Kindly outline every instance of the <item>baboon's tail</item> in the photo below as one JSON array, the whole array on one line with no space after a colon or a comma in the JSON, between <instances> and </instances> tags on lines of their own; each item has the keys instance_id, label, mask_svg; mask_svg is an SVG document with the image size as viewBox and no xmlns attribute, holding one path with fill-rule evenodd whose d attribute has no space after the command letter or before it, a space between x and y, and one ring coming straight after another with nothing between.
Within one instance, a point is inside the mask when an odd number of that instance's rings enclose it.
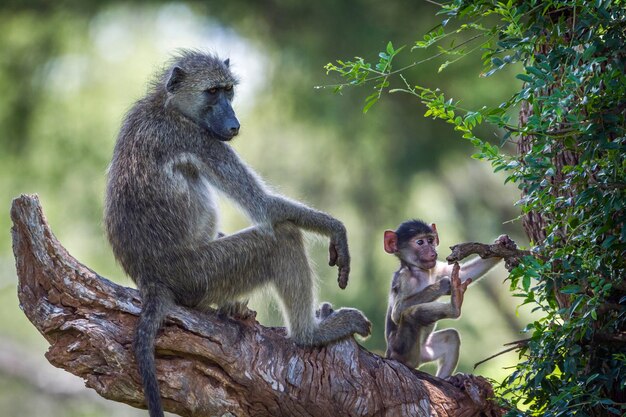
<instances>
[{"instance_id":1,"label":"baboon's tail","mask_svg":"<svg viewBox=\"0 0 626 417\"><path fill-rule=\"evenodd\" d=\"M158 382L156 375L155 358L155 338L166 314L170 301L159 295L155 287L148 286L148 288L142 288L142 312L135 333L134 346L135 356L143 384L144 394L148 407L150 417L164 417Z\"/></svg>"}]
</instances>

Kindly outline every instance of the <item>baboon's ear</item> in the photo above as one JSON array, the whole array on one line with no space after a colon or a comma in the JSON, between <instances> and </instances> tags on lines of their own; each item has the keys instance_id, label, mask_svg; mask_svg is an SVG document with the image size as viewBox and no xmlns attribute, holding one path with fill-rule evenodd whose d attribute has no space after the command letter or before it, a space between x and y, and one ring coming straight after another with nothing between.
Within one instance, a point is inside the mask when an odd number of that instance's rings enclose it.
<instances>
[{"instance_id":1,"label":"baboon's ear","mask_svg":"<svg viewBox=\"0 0 626 417\"><path fill-rule=\"evenodd\" d=\"M433 230L435 237L435 246L438 246L440 242L439 239L438 232L436 226L436 224L432 223L431 225L431 229Z\"/></svg>"},{"instance_id":2,"label":"baboon's ear","mask_svg":"<svg viewBox=\"0 0 626 417\"><path fill-rule=\"evenodd\" d=\"M177 66L173 68L169 78L167 82L166 87L167 91L171 93L175 92L180 85L180 84L184 79L186 74L181 68Z\"/></svg>"},{"instance_id":3,"label":"baboon's ear","mask_svg":"<svg viewBox=\"0 0 626 417\"><path fill-rule=\"evenodd\" d=\"M395 231L390 230L386 230L384 233L384 249L387 253L391 254L395 254L398 250L397 243L398 245L397 233L396 235Z\"/></svg>"},{"instance_id":4,"label":"baboon's ear","mask_svg":"<svg viewBox=\"0 0 626 417\"><path fill-rule=\"evenodd\" d=\"M230 63L230 59L228 58L223 61L226 67L228 68Z\"/></svg>"}]
</instances>

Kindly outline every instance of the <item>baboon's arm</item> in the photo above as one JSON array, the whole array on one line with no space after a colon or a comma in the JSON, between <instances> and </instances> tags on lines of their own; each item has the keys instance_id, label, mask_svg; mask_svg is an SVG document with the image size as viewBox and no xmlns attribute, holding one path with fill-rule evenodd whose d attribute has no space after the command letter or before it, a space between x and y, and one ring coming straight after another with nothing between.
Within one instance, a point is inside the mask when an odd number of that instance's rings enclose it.
<instances>
[{"instance_id":1,"label":"baboon's arm","mask_svg":"<svg viewBox=\"0 0 626 417\"><path fill-rule=\"evenodd\" d=\"M299 202L284 197L274 193L265 185L259 175L244 163L229 145L221 142L212 143L213 159L220 161L219 165L210 160L205 161L205 168L214 186L231 198L247 213L252 220L260 224L274 225L286 221L290 221L303 229L322 234L331 237L343 231L343 226L340 221L327 214L309 207Z\"/></svg>"},{"instance_id":2,"label":"baboon's arm","mask_svg":"<svg viewBox=\"0 0 626 417\"><path fill-rule=\"evenodd\" d=\"M391 315L392 319L395 323L399 323L401 314L410 307L426 303L430 303L442 296L450 293L450 284L449 279L446 278L428 286L420 291L413 293L396 297L392 304Z\"/></svg>"},{"instance_id":3,"label":"baboon's arm","mask_svg":"<svg viewBox=\"0 0 626 417\"><path fill-rule=\"evenodd\" d=\"M213 156L214 161L204 160L204 170L214 186L231 198L257 223L271 227L281 222L290 221L300 228L322 234L330 238L329 255L329 266L337 265L339 269L339 287L346 288L350 269L350 256L347 241L346 229L340 221L327 214L309 207L301 203L294 201L273 193L268 189L258 175L242 161L228 144L221 142L213 142L211 146L211 151L206 153Z\"/></svg>"},{"instance_id":4,"label":"baboon's arm","mask_svg":"<svg viewBox=\"0 0 626 417\"><path fill-rule=\"evenodd\" d=\"M477 280L485 275L501 261L501 258L491 258L483 259L479 257L466 262L461 265L460 274L461 281L464 282L468 279ZM449 276L452 272L453 265L444 265L442 267L442 275Z\"/></svg>"}]
</instances>

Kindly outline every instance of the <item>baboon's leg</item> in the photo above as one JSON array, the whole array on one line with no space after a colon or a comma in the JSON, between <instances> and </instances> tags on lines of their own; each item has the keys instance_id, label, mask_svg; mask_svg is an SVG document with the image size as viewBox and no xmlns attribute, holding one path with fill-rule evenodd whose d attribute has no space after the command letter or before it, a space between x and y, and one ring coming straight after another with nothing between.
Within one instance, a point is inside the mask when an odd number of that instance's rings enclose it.
<instances>
[{"instance_id":1,"label":"baboon's leg","mask_svg":"<svg viewBox=\"0 0 626 417\"><path fill-rule=\"evenodd\" d=\"M443 303L436 301L414 305L407 308L401 313L402 319L414 325L418 325L423 326L430 325L444 318L458 318L460 313L451 303Z\"/></svg>"},{"instance_id":2,"label":"baboon's leg","mask_svg":"<svg viewBox=\"0 0 626 417\"><path fill-rule=\"evenodd\" d=\"M272 260L279 256L279 242L281 238L278 234L254 227L215 240L190 244L185 248L173 249L169 252L161 255L159 262L160 268L159 275L163 285L169 287L175 297L177 303L201 310L209 309L213 303L223 307L230 302L236 301L256 288L273 279L270 273Z\"/></svg>"},{"instance_id":3,"label":"baboon's leg","mask_svg":"<svg viewBox=\"0 0 626 417\"><path fill-rule=\"evenodd\" d=\"M164 273L177 277L177 271L186 271L180 280L174 282L174 286L180 287L180 298L198 293L202 295L193 302L182 300L177 301L201 309L208 308L212 303L224 307L262 285L273 282L276 288L284 288L285 291L278 290L279 296L289 294L291 298L296 298L302 307L289 321L298 323L293 329L297 334L306 333L314 321L313 303L314 293L312 273L309 266L300 230L290 223L282 223L270 231L255 226L224 237L198 245L196 249L189 249L174 251L168 256L167 269ZM310 314L303 312L310 309Z\"/></svg>"},{"instance_id":4,"label":"baboon's leg","mask_svg":"<svg viewBox=\"0 0 626 417\"><path fill-rule=\"evenodd\" d=\"M284 318L287 322L290 336L299 344L308 345L313 344L315 334L317 330L317 321L315 317L316 289L314 283L314 276L309 263L304 245L301 231L292 225L284 224L279 227L281 237L280 250L281 255L272 266L273 285L280 300Z\"/></svg>"},{"instance_id":5,"label":"baboon's leg","mask_svg":"<svg viewBox=\"0 0 626 417\"><path fill-rule=\"evenodd\" d=\"M369 332L370 322L356 309L339 309L319 322L315 317L315 294L314 277L309 264L301 230L288 221L275 226L273 233L259 228L252 228L206 243L196 250L189 250L172 257L172 262L180 265L173 268L184 270L179 262L184 262L185 267L190 269L194 272L186 275L178 302L194 306L200 309L208 308L212 304L223 305L244 295L258 287L271 282L279 296L290 335L297 343L304 345L323 345L338 339L345 338L356 332L366 336ZM189 302L189 294L199 293L204 294L203 298Z\"/></svg>"},{"instance_id":6,"label":"baboon's leg","mask_svg":"<svg viewBox=\"0 0 626 417\"><path fill-rule=\"evenodd\" d=\"M335 311L328 303L323 304L316 319L315 279L309 263L300 230L290 224L285 224L278 228L282 237L279 251L282 255L277 261L272 264L274 277L273 283L282 304L285 318L288 322L291 337L298 343L304 345L324 345L334 341L348 337L357 332L365 336L369 333L370 322L356 309L343 308Z\"/></svg>"},{"instance_id":7,"label":"baboon's leg","mask_svg":"<svg viewBox=\"0 0 626 417\"><path fill-rule=\"evenodd\" d=\"M455 369L458 363L460 346L460 338L459 333L455 329L449 328L432 333L425 343L421 352L421 363L436 361L438 367L436 376L444 379L450 376Z\"/></svg>"},{"instance_id":8,"label":"baboon's leg","mask_svg":"<svg viewBox=\"0 0 626 417\"><path fill-rule=\"evenodd\" d=\"M398 326L396 331L389 334L387 338L387 350L386 355L387 357L401 362L413 368L418 367L421 354L420 335L427 331L425 327L405 322L401 322Z\"/></svg>"}]
</instances>

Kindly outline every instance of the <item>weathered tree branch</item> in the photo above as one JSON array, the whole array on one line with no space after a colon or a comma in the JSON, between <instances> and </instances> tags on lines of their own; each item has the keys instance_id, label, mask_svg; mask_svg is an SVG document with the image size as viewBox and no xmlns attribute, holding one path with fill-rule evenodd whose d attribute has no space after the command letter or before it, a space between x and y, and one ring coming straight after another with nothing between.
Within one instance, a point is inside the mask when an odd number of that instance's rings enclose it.
<instances>
[{"instance_id":1,"label":"weathered tree branch","mask_svg":"<svg viewBox=\"0 0 626 417\"><path fill-rule=\"evenodd\" d=\"M492 244L486 244L475 242L470 242L458 244L450 247L452 253L445 259L450 263L459 262L465 258L473 254L477 254L483 259L495 257L504 258L506 267L509 271L519 264L521 258L525 256L532 255L530 251L518 249L512 240L509 245L505 245L496 243Z\"/></svg>"},{"instance_id":2,"label":"weathered tree branch","mask_svg":"<svg viewBox=\"0 0 626 417\"><path fill-rule=\"evenodd\" d=\"M57 415L64 410L68 411L88 404L89 408L94 410L100 415L109 415L117 417L136 417L143 414L142 411L109 401L99 395L94 391L85 389L81 379L60 369L48 366L44 357L22 344L13 342L5 337L0 343L0 378L7 377L14 381L19 381L20 385L25 386L25 391L22 398L32 395L37 397L37 404L52 405L59 403L56 413L47 411L47 415ZM6 410L4 415L11 415Z\"/></svg>"},{"instance_id":3,"label":"weathered tree branch","mask_svg":"<svg viewBox=\"0 0 626 417\"><path fill-rule=\"evenodd\" d=\"M493 393L489 384L481 377L456 377L455 385L368 352L351 339L324 348L308 349L298 347L285 337L284 328L265 328L253 320L242 322L181 308L173 308L156 341L158 373L165 409L184 416L375 416L445 416L449 417L494 416L502 414L491 400ZM138 291L114 284L78 262L62 247L49 229L36 196L22 196L14 200L11 212L13 223L13 245L19 281L18 294L23 311L51 345L46 357L53 364L82 378L103 397L141 408L145 408L139 378L131 349L132 335L141 307Z\"/></svg>"}]
</instances>

